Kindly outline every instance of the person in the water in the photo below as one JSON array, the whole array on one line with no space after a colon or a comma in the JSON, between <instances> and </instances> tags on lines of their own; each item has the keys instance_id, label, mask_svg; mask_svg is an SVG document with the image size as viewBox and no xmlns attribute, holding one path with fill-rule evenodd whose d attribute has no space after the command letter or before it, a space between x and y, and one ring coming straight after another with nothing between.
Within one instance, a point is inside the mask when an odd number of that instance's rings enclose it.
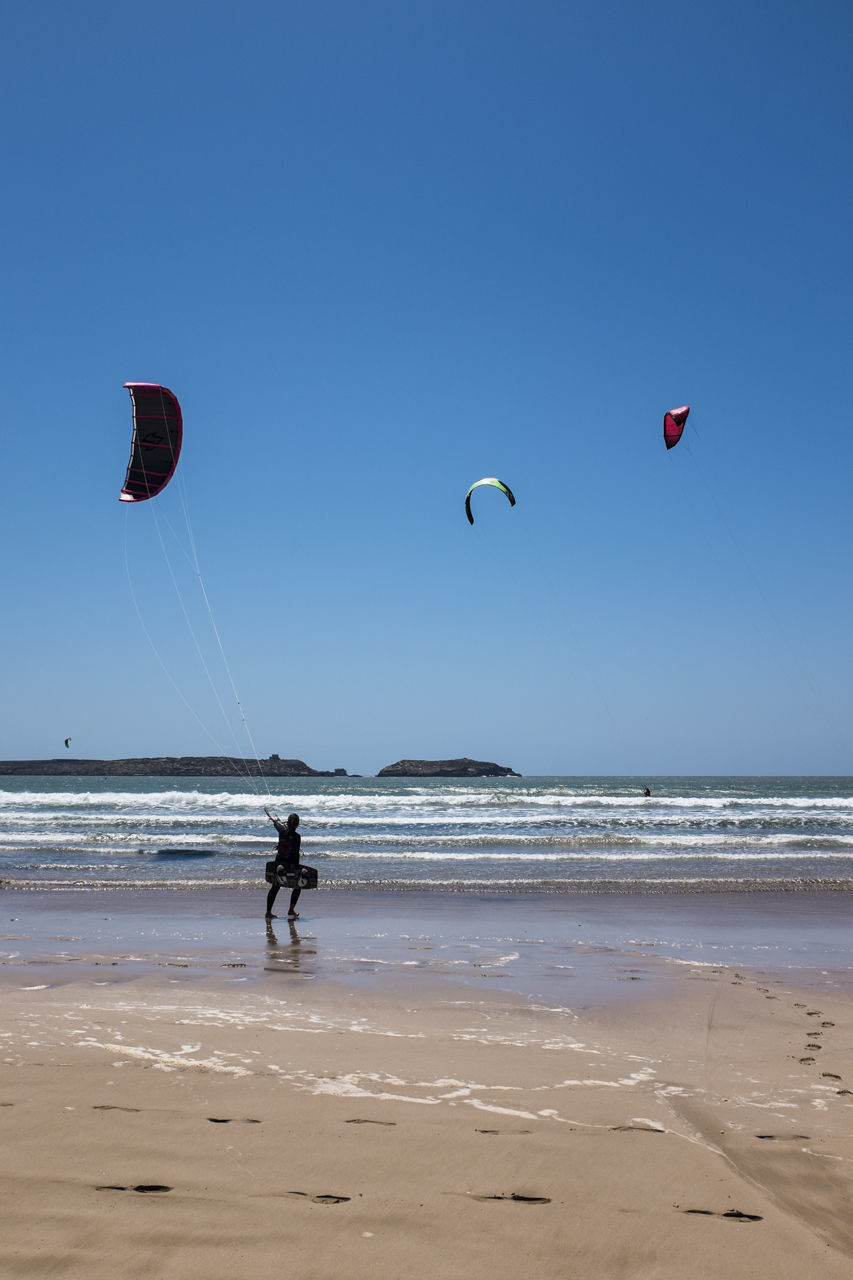
<instances>
[{"instance_id":1,"label":"person in the water","mask_svg":"<svg viewBox=\"0 0 853 1280\"><path fill-rule=\"evenodd\" d=\"M299 865L301 838L297 830L300 820L298 814L294 813L289 814L285 824L272 815L266 807L264 811L278 832L278 843L275 864L283 866L285 874L296 872ZM275 918L272 908L280 887L279 883L274 883L270 888L267 898L265 919L269 920ZM297 887L292 890L288 912L288 919L298 919L296 905L301 892L301 888Z\"/></svg>"}]
</instances>

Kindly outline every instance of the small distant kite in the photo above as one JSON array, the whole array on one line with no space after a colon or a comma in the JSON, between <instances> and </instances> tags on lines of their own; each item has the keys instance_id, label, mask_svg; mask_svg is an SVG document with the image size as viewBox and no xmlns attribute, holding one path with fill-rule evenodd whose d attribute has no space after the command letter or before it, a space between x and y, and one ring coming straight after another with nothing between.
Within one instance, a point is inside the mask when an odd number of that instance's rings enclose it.
<instances>
[{"instance_id":1,"label":"small distant kite","mask_svg":"<svg viewBox=\"0 0 853 1280\"><path fill-rule=\"evenodd\" d=\"M125 383L125 387L129 390L133 409L133 433L130 459L119 501L140 502L156 496L168 483L175 471L180 453L182 440L182 416L178 400L169 389L158 384L138 383Z\"/></svg>"},{"instance_id":2,"label":"small distant kite","mask_svg":"<svg viewBox=\"0 0 853 1280\"><path fill-rule=\"evenodd\" d=\"M70 745L70 743L72 739L69 737L64 740L66 749L68 749Z\"/></svg>"},{"instance_id":3,"label":"small distant kite","mask_svg":"<svg viewBox=\"0 0 853 1280\"><path fill-rule=\"evenodd\" d=\"M673 448L679 441L682 435L686 421L690 411L690 406L682 406L669 411L664 415L663 426L663 434L667 450Z\"/></svg>"},{"instance_id":4,"label":"small distant kite","mask_svg":"<svg viewBox=\"0 0 853 1280\"><path fill-rule=\"evenodd\" d=\"M468 491L465 501L465 508L467 519L472 526L474 521L470 503L471 495L476 488L483 485L487 485L495 487L505 494L508 499L511 506L515 505L516 501L509 487L497 478L483 478L474 483Z\"/></svg>"}]
</instances>

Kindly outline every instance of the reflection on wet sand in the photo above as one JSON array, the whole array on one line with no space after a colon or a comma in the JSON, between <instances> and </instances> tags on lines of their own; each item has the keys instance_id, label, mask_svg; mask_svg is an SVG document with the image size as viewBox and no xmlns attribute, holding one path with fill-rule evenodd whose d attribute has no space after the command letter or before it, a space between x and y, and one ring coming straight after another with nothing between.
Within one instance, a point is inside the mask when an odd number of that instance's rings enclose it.
<instances>
[{"instance_id":1,"label":"reflection on wet sand","mask_svg":"<svg viewBox=\"0 0 853 1280\"><path fill-rule=\"evenodd\" d=\"M266 925L267 951L264 966L266 971L287 972L297 974L303 977L314 977L316 972L314 961L317 955L316 937L302 938L294 920L287 921L289 936L280 941L270 920Z\"/></svg>"}]
</instances>

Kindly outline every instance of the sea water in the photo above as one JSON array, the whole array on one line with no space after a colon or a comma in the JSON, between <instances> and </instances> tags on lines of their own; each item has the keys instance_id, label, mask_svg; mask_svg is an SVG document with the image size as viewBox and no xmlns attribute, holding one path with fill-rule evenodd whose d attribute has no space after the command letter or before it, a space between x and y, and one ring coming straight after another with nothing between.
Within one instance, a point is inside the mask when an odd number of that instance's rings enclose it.
<instances>
[{"instance_id":1,"label":"sea water","mask_svg":"<svg viewBox=\"0 0 853 1280\"><path fill-rule=\"evenodd\" d=\"M549 893L572 891L694 891L818 887L853 888L853 779L842 777L543 777L480 779L293 778L265 781L241 778L62 778L0 776L0 881L8 887L42 889L163 886L256 887L275 848L275 832L262 811L265 804L282 817L294 810L301 814L302 860L318 869L321 887Z\"/></svg>"}]
</instances>

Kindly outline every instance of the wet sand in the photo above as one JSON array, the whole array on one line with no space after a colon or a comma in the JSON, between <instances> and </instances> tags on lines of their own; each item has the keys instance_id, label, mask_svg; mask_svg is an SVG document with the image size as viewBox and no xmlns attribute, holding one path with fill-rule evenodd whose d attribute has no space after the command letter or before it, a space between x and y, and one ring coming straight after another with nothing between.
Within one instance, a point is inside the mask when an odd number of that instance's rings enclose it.
<instances>
[{"instance_id":1,"label":"wet sand","mask_svg":"<svg viewBox=\"0 0 853 1280\"><path fill-rule=\"evenodd\" d=\"M0 897L0 1179L0 1271L20 1276L212 1278L290 1268L307 1277L564 1277L849 1277L853 1272L853 1102L851 976L844 949L847 903L769 903L764 895L717 908L681 904L539 902L408 895L302 895L303 919L265 924L242 893L196 903L186 894L147 890L144 896L8 893Z\"/></svg>"},{"instance_id":2,"label":"wet sand","mask_svg":"<svg viewBox=\"0 0 853 1280\"><path fill-rule=\"evenodd\" d=\"M304 891L299 903L300 917L292 930L283 916L273 922L273 937L266 936L263 917L266 890L141 888L130 890L0 890L0 984L16 978L19 969L47 965L50 983L69 980L80 966L114 969L116 979L166 967L182 968L188 978L223 973L236 966L248 982L260 980L276 950L277 961L315 980L375 983L414 974L482 980L527 998L580 1002L609 998L622 966L647 959L660 959L659 978L676 964L734 964L788 975L808 984L831 984L833 973L845 976L853 955L853 894L824 892L627 895L526 895L422 892ZM276 905L284 914L288 899L283 891Z\"/></svg>"}]
</instances>

